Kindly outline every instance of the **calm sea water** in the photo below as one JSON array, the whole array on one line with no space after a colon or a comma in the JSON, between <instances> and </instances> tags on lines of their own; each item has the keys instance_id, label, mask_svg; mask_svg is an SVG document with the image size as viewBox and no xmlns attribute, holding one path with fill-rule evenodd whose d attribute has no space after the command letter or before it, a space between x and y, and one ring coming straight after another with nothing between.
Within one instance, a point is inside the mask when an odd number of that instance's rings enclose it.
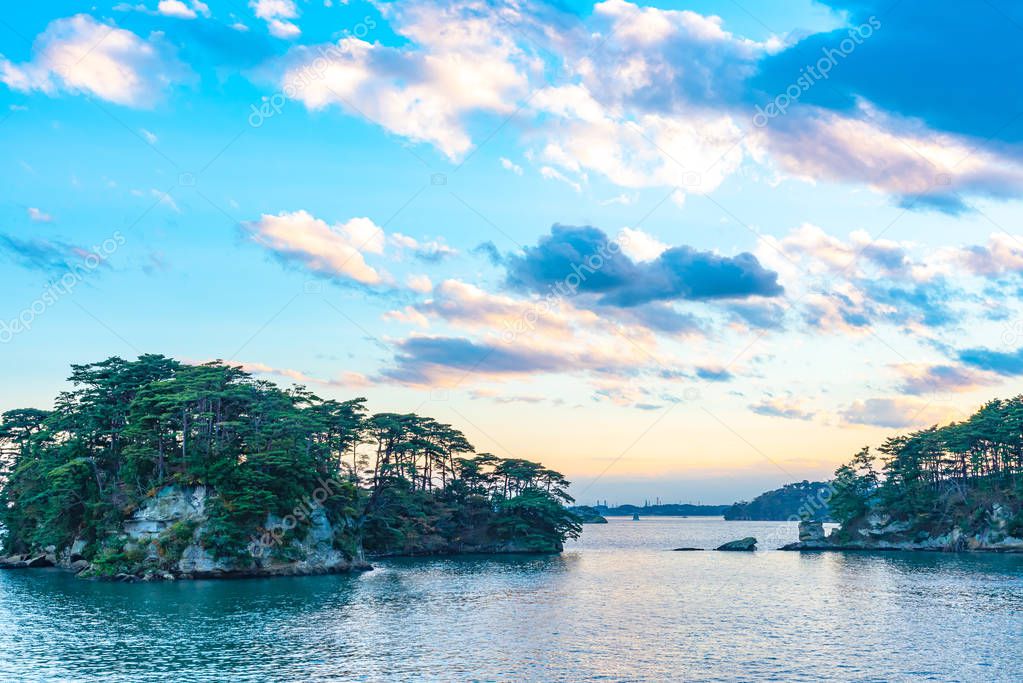
<instances>
[{"instance_id":1,"label":"calm sea water","mask_svg":"<svg viewBox=\"0 0 1023 683\"><path fill-rule=\"evenodd\" d=\"M796 539L794 524L648 517L590 526L561 556L398 560L379 562L377 570L360 575L134 585L86 582L54 570L0 571L0 680L208 681L401 680L777 680L782 681L857 680L1022 681L1023 672L1023 556L913 554L841 554L666 552L677 546L709 547L749 534L769 548Z\"/></svg>"}]
</instances>

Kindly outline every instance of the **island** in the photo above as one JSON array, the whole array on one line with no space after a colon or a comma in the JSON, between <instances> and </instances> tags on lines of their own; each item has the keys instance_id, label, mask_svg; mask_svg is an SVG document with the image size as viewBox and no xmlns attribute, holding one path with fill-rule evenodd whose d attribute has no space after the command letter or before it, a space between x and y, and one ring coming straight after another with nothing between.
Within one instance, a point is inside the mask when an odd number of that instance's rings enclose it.
<instances>
[{"instance_id":1,"label":"island","mask_svg":"<svg viewBox=\"0 0 1023 683\"><path fill-rule=\"evenodd\" d=\"M534 462L478 453L458 429L417 414L366 413L365 399L324 400L301 386L283 389L224 362L189 364L151 353L132 361L116 358L72 367L69 390L58 395L51 410L21 409L5 412L0 421L0 568L61 567L86 577L127 581L330 573L367 569L373 556L455 553L561 552L565 539L577 537L582 527L566 505L572 502L565 477Z\"/></svg>"},{"instance_id":2,"label":"island","mask_svg":"<svg viewBox=\"0 0 1023 683\"><path fill-rule=\"evenodd\" d=\"M828 502L832 492L832 482L812 482L806 480L785 485L781 488L762 493L751 501L736 502L724 511L724 519L730 521L783 521L803 518L824 521L834 521L830 513Z\"/></svg>"},{"instance_id":3,"label":"island","mask_svg":"<svg viewBox=\"0 0 1023 683\"><path fill-rule=\"evenodd\" d=\"M653 504L637 505L627 504L614 506L600 505L592 506L598 514L608 516L721 516L729 505L705 505L685 503L672 503L670 504Z\"/></svg>"},{"instance_id":4,"label":"island","mask_svg":"<svg viewBox=\"0 0 1023 683\"><path fill-rule=\"evenodd\" d=\"M577 518L580 523L585 524L607 524L608 520L603 516L600 513L596 508L588 506L574 506L569 509Z\"/></svg>"},{"instance_id":5,"label":"island","mask_svg":"<svg viewBox=\"0 0 1023 683\"><path fill-rule=\"evenodd\" d=\"M881 464L869 448L864 448L836 471L828 507L841 526L826 537L819 522L804 521L800 526L800 541L784 548L790 550L891 550L1023 552L1023 395L1008 399L990 401L964 421L890 437L878 448Z\"/></svg>"}]
</instances>

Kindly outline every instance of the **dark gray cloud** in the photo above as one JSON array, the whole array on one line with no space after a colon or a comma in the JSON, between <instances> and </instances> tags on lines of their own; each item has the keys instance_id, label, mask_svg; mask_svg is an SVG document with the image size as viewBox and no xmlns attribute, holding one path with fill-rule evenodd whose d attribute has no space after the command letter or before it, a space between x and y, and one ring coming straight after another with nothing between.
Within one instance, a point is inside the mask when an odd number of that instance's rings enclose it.
<instances>
[{"instance_id":1,"label":"dark gray cloud","mask_svg":"<svg viewBox=\"0 0 1023 683\"><path fill-rule=\"evenodd\" d=\"M927 367L921 371L907 375L898 389L905 394L915 395L964 390L993 383L990 378L974 369L955 365L944 364Z\"/></svg>"},{"instance_id":2,"label":"dark gray cloud","mask_svg":"<svg viewBox=\"0 0 1023 683\"><path fill-rule=\"evenodd\" d=\"M491 374L521 374L535 372L551 372L574 369L571 360L560 355L532 350L522 346L512 348L496 346L459 337L411 337L400 342L397 346L394 366L381 372L385 378L407 383L429 383L439 374L449 370L482 375Z\"/></svg>"},{"instance_id":3,"label":"dark gray cloud","mask_svg":"<svg viewBox=\"0 0 1023 683\"><path fill-rule=\"evenodd\" d=\"M803 410L798 406L779 401L764 400L756 404L749 405L749 409L753 412L760 415L771 417L779 417L788 419L809 420L813 419L815 413Z\"/></svg>"},{"instance_id":4,"label":"dark gray cloud","mask_svg":"<svg viewBox=\"0 0 1023 683\"><path fill-rule=\"evenodd\" d=\"M895 311L884 315L887 321L902 324L916 322L929 327L943 327L956 322L959 318L948 304L956 298L953 290L942 278L931 282L918 284L908 287L902 287L876 281L863 282L864 289L873 303L891 307Z\"/></svg>"},{"instance_id":5,"label":"dark gray cloud","mask_svg":"<svg viewBox=\"0 0 1023 683\"><path fill-rule=\"evenodd\" d=\"M865 301L859 302L840 292L825 292L826 302L811 301L805 304L801 313L804 320L811 327L822 328L834 324L836 317L849 327L860 328L878 324L888 324L906 327L914 324L932 328L946 328L960 322L961 316L952 306L952 302L963 301L963 292L949 285L946 280L940 278L932 281L905 286L889 280L856 279L851 281L862 290Z\"/></svg>"},{"instance_id":6,"label":"dark gray cloud","mask_svg":"<svg viewBox=\"0 0 1023 683\"><path fill-rule=\"evenodd\" d=\"M706 331L706 327L702 321L694 315L677 311L669 305L661 304L648 304L626 309L602 307L597 307L596 312L603 314L612 315L622 321L636 324L649 329L667 334L682 334L701 333Z\"/></svg>"},{"instance_id":7,"label":"dark gray cloud","mask_svg":"<svg viewBox=\"0 0 1023 683\"><path fill-rule=\"evenodd\" d=\"M745 323L751 327L760 329L779 330L783 329L786 309L781 305L771 302L739 302L728 304L727 309L734 318Z\"/></svg>"},{"instance_id":8,"label":"dark gray cloud","mask_svg":"<svg viewBox=\"0 0 1023 683\"><path fill-rule=\"evenodd\" d=\"M478 245L470 251L471 253L484 256L486 258L495 266L499 266L503 264L504 258L496 246L492 241L487 241Z\"/></svg>"},{"instance_id":9,"label":"dark gray cloud","mask_svg":"<svg viewBox=\"0 0 1023 683\"><path fill-rule=\"evenodd\" d=\"M751 253L742 253L730 258L685 246L671 247L651 262L633 262L600 228L553 225L550 234L542 237L536 246L526 247L522 254L507 257L508 283L513 288L543 294L553 292L596 296L598 304L630 308L654 302L741 299L757 296L772 297L783 293L775 272L765 269Z\"/></svg>"}]
</instances>

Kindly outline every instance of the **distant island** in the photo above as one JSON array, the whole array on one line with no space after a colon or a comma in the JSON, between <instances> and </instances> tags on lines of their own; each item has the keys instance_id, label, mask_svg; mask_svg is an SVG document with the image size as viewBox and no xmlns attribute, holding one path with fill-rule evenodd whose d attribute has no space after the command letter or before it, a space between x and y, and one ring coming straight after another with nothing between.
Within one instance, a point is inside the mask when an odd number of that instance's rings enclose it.
<instances>
[{"instance_id":1,"label":"distant island","mask_svg":"<svg viewBox=\"0 0 1023 683\"><path fill-rule=\"evenodd\" d=\"M628 504L615 506L599 505L592 506L593 510L604 516L632 516L637 514L641 516L721 516L729 506L725 505L710 505L680 504L632 505Z\"/></svg>"},{"instance_id":2,"label":"distant island","mask_svg":"<svg viewBox=\"0 0 1023 683\"><path fill-rule=\"evenodd\" d=\"M564 541L580 534L579 521L565 506L572 502L565 477L536 463L475 452L462 433L448 425L415 414L365 413L365 399L324 400L300 386L285 390L220 361L193 366L159 355L143 355L133 362L117 358L72 367L71 389L58 395L52 410L21 409L5 412L0 421L0 518L3 552L0 568L59 566L86 577L138 580L326 573L369 568L367 556L450 553L560 552Z\"/></svg>"},{"instance_id":3,"label":"distant island","mask_svg":"<svg viewBox=\"0 0 1023 683\"><path fill-rule=\"evenodd\" d=\"M789 521L801 519L812 519L824 521L833 521L827 504L832 488L830 482L814 482L805 481L785 485L778 489L762 493L751 501L742 501L731 504L709 505L684 503L632 505L628 504L612 506L601 504L590 506L577 506L570 509L585 523L599 523L606 522L605 516L683 516L688 517L721 516L730 521Z\"/></svg>"},{"instance_id":4,"label":"distant island","mask_svg":"<svg viewBox=\"0 0 1023 683\"><path fill-rule=\"evenodd\" d=\"M788 545L787 550L848 549L1023 552L1023 395L1009 399L989 401L967 420L888 438L879 449L881 465L878 469L875 456L867 447L837 470L828 507L841 527L826 537L818 524L801 524L800 542Z\"/></svg>"},{"instance_id":5,"label":"distant island","mask_svg":"<svg viewBox=\"0 0 1023 683\"><path fill-rule=\"evenodd\" d=\"M734 503L723 512L725 520L780 521L803 519L826 521L833 521L828 504L833 488L832 482L812 482L804 481L785 485L781 488L762 493L751 501Z\"/></svg>"},{"instance_id":6,"label":"distant island","mask_svg":"<svg viewBox=\"0 0 1023 683\"><path fill-rule=\"evenodd\" d=\"M576 506L568 508L581 524L607 524L608 520L603 516L600 513L596 508L588 506Z\"/></svg>"}]
</instances>

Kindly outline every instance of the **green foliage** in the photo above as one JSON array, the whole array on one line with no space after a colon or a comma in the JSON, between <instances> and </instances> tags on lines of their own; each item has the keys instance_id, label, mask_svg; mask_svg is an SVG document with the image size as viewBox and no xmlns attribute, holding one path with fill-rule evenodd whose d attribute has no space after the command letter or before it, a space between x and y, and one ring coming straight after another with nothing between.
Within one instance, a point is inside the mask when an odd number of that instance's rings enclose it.
<instances>
[{"instance_id":1,"label":"green foliage","mask_svg":"<svg viewBox=\"0 0 1023 683\"><path fill-rule=\"evenodd\" d=\"M877 494L879 479L869 448L864 448L856 454L851 462L838 468L832 483L834 491L829 501L829 508L836 521L844 525L866 514L870 507L873 497Z\"/></svg>"},{"instance_id":2,"label":"green foliage","mask_svg":"<svg viewBox=\"0 0 1023 683\"><path fill-rule=\"evenodd\" d=\"M156 544L160 557L173 561L180 557L185 548L193 542L193 538L198 525L197 520L182 520L173 524L161 533L156 540Z\"/></svg>"},{"instance_id":3,"label":"green foliage","mask_svg":"<svg viewBox=\"0 0 1023 683\"><path fill-rule=\"evenodd\" d=\"M990 525L989 510L997 503L1020 511L1020 492L1023 485L1023 395L1009 399L989 401L966 420L940 427L936 426L887 439L879 449L882 462L881 473L874 469L874 460L868 449L863 449L853 460L836 471L836 491L830 502L832 513L845 527L857 524L873 509L895 518L909 520L915 528L931 527L943 531L959 525L965 530L979 531ZM1023 532L1023 525L1016 522L1018 515L1009 522L1008 533Z\"/></svg>"},{"instance_id":4,"label":"green foliage","mask_svg":"<svg viewBox=\"0 0 1023 683\"><path fill-rule=\"evenodd\" d=\"M495 535L499 539L514 543L530 550L550 550L554 548L560 550L560 543L565 538L577 538L582 529L575 516L542 490L530 487L511 498L498 501L497 513L492 523Z\"/></svg>"},{"instance_id":5,"label":"green foliage","mask_svg":"<svg viewBox=\"0 0 1023 683\"><path fill-rule=\"evenodd\" d=\"M6 530L5 552L26 552L53 545L63 549L82 538L98 572L119 573L142 559L112 541L133 511L167 485L206 486L210 491L200 543L217 558L239 558L248 554L254 538L269 532L268 519L289 519L287 533L277 535L273 555L290 558L292 539L305 537L313 506L320 506L339 533L332 543L357 556L361 529L370 548L384 551L450 547L518 534L537 547L543 538L554 546L578 531L563 517L563 503L571 502L563 476L530 461L473 454L473 448L458 429L418 415L385 413L366 417L363 398L346 401L323 400L300 386L285 390L221 362L190 366L159 355L143 355L133 362L114 357L97 363L72 366L71 389L58 395L53 410L10 410L0 418L0 522ZM191 542L197 527L182 523L167 529L156 541L159 555L174 558Z\"/></svg>"},{"instance_id":6,"label":"green foliage","mask_svg":"<svg viewBox=\"0 0 1023 683\"><path fill-rule=\"evenodd\" d=\"M1023 538L1023 511L1021 511L1008 521L1006 528L1008 535L1018 538Z\"/></svg>"},{"instance_id":7,"label":"green foliage","mask_svg":"<svg viewBox=\"0 0 1023 683\"><path fill-rule=\"evenodd\" d=\"M123 539L110 539L92 559L91 575L96 576L107 577L122 573L131 574L138 571L146 557L145 551L139 548L126 548Z\"/></svg>"}]
</instances>

